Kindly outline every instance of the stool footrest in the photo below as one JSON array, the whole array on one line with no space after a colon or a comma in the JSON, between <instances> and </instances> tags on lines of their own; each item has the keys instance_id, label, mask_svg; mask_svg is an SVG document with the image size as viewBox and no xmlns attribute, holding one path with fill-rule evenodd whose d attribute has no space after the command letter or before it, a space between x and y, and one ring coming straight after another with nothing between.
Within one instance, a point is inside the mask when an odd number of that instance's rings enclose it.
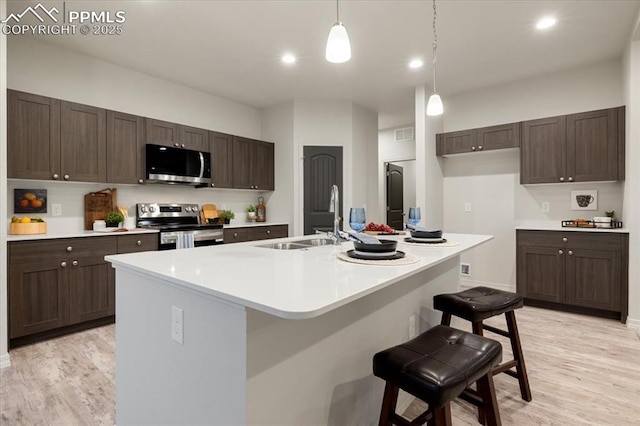
<instances>
[{"instance_id":1,"label":"stool footrest","mask_svg":"<svg viewBox=\"0 0 640 426\"><path fill-rule=\"evenodd\" d=\"M495 367L492 371L493 375L496 375L503 372L507 374L512 375L516 377L515 373L511 372L510 369L517 366L517 361L513 360L506 362Z\"/></svg>"},{"instance_id":2,"label":"stool footrest","mask_svg":"<svg viewBox=\"0 0 640 426\"><path fill-rule=\"evenodd\" d=\"M482 407L483 404L482 399L477 391L473 389L469 388L468 388L458 397L461 399L476 406L477 407Z\"/></svg>"},{"instance_id":3,"label":"stool footrest","mask_svg":"<svg viewBox=\"0 0 640 426\"><path fill-rule=\"evenodd\" d=\"M505 337L510 337L510 333L507 331L491 326L484 324L482 324L482 328L493 333L501 335Z\"/></svg>"}]
</instances>

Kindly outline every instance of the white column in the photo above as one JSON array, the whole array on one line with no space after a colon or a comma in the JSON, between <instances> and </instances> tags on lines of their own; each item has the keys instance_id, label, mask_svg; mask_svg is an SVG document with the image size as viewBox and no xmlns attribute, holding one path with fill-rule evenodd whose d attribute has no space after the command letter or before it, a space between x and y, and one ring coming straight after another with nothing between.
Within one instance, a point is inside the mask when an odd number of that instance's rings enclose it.
<instances>
[{"instance_id":1,"label":"white column","mask_svg":"<svg viewBox=\"0 0 640 426\"><path fill-rule=\"evenodd\" d=\"M6 112L7 101L6 97L7 81L7 39L6 35L0 33L0 201L0 225L0 275L0 368L7 367L10 365L8 350L7 307L7 267L6 263L7 255L7 202L8 198L7 189L7 119ZM6 1L0 1L0 16L6 16Z\"/></svg>"}]
</instances>

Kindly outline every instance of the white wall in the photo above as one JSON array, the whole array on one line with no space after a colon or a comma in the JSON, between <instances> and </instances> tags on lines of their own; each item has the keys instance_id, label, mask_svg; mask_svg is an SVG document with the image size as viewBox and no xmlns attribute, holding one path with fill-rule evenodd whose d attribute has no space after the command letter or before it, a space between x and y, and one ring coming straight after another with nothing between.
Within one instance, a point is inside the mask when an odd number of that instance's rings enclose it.
<instances>
[{"instance_id":1,"label":"white wall","mask_svg":"<svg viewBox=\"0 0 640 426\"><path fill-rule=\"evenodd\" d=\"M378 140L379 146L379 158L381 162L387 161L415 159L416 144L415 139L407 141L395 141L395 128L379 130ZM413 123L396 127L399 128L414 127Z\"/></svg>"},{"instance_id":2,"label":"white wall","mask_svg":"<svg viewBox=\"0 0 640 426\"><path fill-rule=\"evenodd\" d=\"M345 207L358 206L366 207L366 220L378 223L383 221L382 212L378 207L378 167L377 163L378 155L378 118L376 114L357 105L353 105L353 118L352 139L353 143L352 166L352 178L354 182L351 205Z\"/></svg>"},{"instance_id":3,"label":"white wall","mask_svg":"<svg viewBox=\"0 0 640 426\"><path fill-rule=\"evenodd\" d=\"M519 149L451 156L443 159L444 183L444 231L490 234L496 237L493 241L463 256L462 260L472 264L472 274L466 285L486 284L515 291L515 226L521 222L550 220L558 223L562 220L586 215L569 209L570 190L585 189L598 189L598 211L590 212L588 217L603 215L604 211L613 209L622 214L623 183L560 184L523 186L519 184ZM451 131L624 105L621 60L615 60L510 83L445 98L444 131ZM550 213L541 213L542 201L550 202ZM472 212L464 213L464 202L471 202Z\"/></svg>"},{"instance_id":4,"label":"white wall","mask_svg":"<svg viewBox=\"0 0 640 426\"><path fill-rule=\"evenodd\" d=\"M0 369L10 365L8 350L7 305L7 252L6 248L7 226L7 210L4 204L6 199L7 187L7 173L6 156L7 149L6 108L6 91L7 83L6 78L7 52L6 45L7 39L6 35L0 33ZM0 1L0 16L6 16L6 1Z\"/></svg>"}]
</instances>

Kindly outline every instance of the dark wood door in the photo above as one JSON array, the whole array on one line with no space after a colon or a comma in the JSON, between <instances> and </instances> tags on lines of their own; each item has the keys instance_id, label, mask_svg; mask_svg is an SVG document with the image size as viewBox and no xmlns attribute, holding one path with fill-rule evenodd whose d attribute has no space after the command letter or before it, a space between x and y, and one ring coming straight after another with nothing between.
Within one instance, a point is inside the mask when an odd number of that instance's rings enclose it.
<instances>
[{"instance_id":1,"label":"dark wood door","mask_svg":"<svg viewBox=\"0 0 640 426\"><path fill-rule=\"evenodd\" d=\"M107 182L114 183L123 183L127 184L138 183L143 183L144 177L144 144L144 118L137 116L114 111L107 111Z\"/></svg>"},{"instance_id":2,"label":"dark wood door","mask_svg":"<svg viewBox=\"0 0 640 426\"><path fill-rule=\"evenodd\" d=\"M567 249L566 262L566 303L573 305L607 310L621 312L621 251L616 251L592 249Z\"/></svg>"},{"instance_id":3,"label":"dark wood door","mask_svg":"<svg viewBox=\"0 0 640 426\"><path fill-rule=\"evenodd\" d=\"M212 186L218 188L231 188L233 184L233 177L232 173L233 161L233 136L231 135L215 132L209 132L209 136L212 168Z\"/></svg>"},{"instance_id":4,"label":"dark wood door","mask_svg":"<svg viewBox=\"0 0 640 426\"><path fill-rule=\"evenodd\" d=\"M48 258L43 258L36 262L10 264L9 269L8 303L9 333L9 338L14 338L62 327L68 323L68 303L67 264L62 262L55 255Z\"/></svg>"},{"instance_id":5,"label":"dark wood door","mask_svg":"<svg viewBox=\"0 0 640 426\"><path fill-rule=\"evenodd\" d=\"M67 180L89 182L106 182L106 110L90 106L65 101L61 101L61 167L63 179Z\"/></svg>"},{"instance_id":6,"label":"dark wood door","mask_svg":"<svg viewBox=\"0 0 640 426\"><path fill-rule=\"evenodd\" d=\"M397 230L402 230L404 227L404 205L403 207L404 197L403 168L397 165L389 163L386 163L386 194L387 224L391 227Z\"/></svg>"},{"instance_id":7,"label":"dark wood door","mask_svg":"<svg viewBox=\"0 0 640 426\"><path fill-rule=\"evenodd\" d=\"M470 152L474 151L477 144L477 133L475 129L469 129L471 130L466 130L444 133L442 136L441 141L443 149L443 154L452 154Z\"/></svg>"},{"instance_id":8,"label":"dark wood door","mask_svg":"<svg viewBox=\"0 0 640 426\"><path fill-rule=\"evenodd\" d=\"M517 291L525 297L537 300L562 303L564 299L565 277L565 271L564 250L560 248L528 245L519 240L518 244L517 261Z\"/></svg>"},{"instance_id":9,"label":"dark wood door","mask_svg":"<svg viewBox=\"0 0 640 426\"><path fill-rule=\"evenodd\" d=\"M97 256L80 256L71 260L71 264L68 268L69 277L70 323L73 324L109 316L115 314L115 273L110 264L104 260L103 255Z\"/></svg>"},{"instance_id":10,"label":"dark wood door","mask_svg":"<svg viewBox=\"0 0 640 426\"><path fill-rule=\"evenodd\" d=\"M566 121L565 116L554 117L522 122L521 151L520 155L521 163L521 175L520 180L521 184L554 183L565 181L569 177L566 173Z\"/></svg>"},{"instance_id":11,"label":"dark wood door","mask_svg":"<svg viewBox=\"0 0 640 426\"><path fill-rule=\"evenodd\" d=\"M254 141L250 139L236 136L233 136L233 147L232 162L233 166L232 170L233 178L233 188L242 189L251 189L251 163L252 151L254 148Z\"/></svg>"},{"instance_id":12,"label":"dark wood door","mask_svg":"<svg viewBox=\"0 0 640 426\"><path fill-rule=\"evenodd\" d=\"M209 152L210 148L209 145L208 130L181 125L179 127L179 138L180 146L187 149L205 152Z\"/></svg>"},{"instance_id":13,"label":"dark wood door","mask_svg":"<svg viewBox=\"0 0 640 426\"><path fill-rule=\"evenodd\" d=\"M61 178L60 161L60 104L59 100L12 90L8 90L7 121L8 142L7 147L7 177L12 178L20 178L45 180Z\"/></svg>"},{"instance_id":14,"label":"dark wood door","mask_svg":"<svg viewBox=\"0 0 640 426\"><path fill-rule=\"evenodd\" d=\"M617 108L569 115L567 117L567 173L569 179L577 182L618 180L618 125Z\"/></svg>"},{"instance_id":15,"label":"dark wood door","mask_svg":"<svg viewBox=\"0 0 640 426\"><path fill-rule=\"evenodd\" d=\"M520 145L520 123L508 123L510 124L499 125L481 128L477 129L477 145L476 150L481 151L519 147Z\"/></svg>"},{"instance_id":16,"label":"dark wood door","mask_svg":"<svg viewBox=\"0 0 640 426\"><path fill-rule=\"evenodd\" d=\"M146 118L146 131L145 133L146 143L148 143L165 146L179 147L179 124L148 118Z\"/></svg>"},{"instance_id":17,"label":"dark wood door","mask_svg":"<svg viewBox=\"0 0 640 426\"><path fill-rule=\"evenodd\" d=\"M267 190L274 190L274 144L255 140L253 149L251 152L251 183L252 189Z\"/></svg>"},{"instance_id":18,"label":"dark wood door","mask_svg":"<svg viewBox=\"0 0 640 426\"><path fill-rule=\"evenodd\" d=\"M329 212L330 204L330 197L332 185L337 185L340 191L339 204L341 209L338 213L340 218L344 218L343 191L343 172L342 147L320 146L305 146L303 151L304 155L304 235L313 234L316 230L323 231L332 231L334 226L334 212Z\"/></svg>"}]
</instances>

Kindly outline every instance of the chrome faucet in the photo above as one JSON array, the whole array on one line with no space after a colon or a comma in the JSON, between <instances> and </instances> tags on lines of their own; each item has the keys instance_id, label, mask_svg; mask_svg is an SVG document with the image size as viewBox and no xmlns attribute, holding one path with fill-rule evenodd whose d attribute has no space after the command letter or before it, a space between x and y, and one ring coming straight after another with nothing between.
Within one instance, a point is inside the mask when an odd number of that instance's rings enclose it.
<instances>
[{"instance_id":1,"label":"chrome faucet","mask_svg":"<svg viewBox=\"0 0 640 426\"><path fill-rule=\"evenodd\" d=\"M346 240L340 236L340 223L341 219L339 216L340 207L339 206L339 189L337 185L333 185L331 189L331 197L330 201L329 212L334 212L334 223L333 232L334 244L337 245Z\"/></svg>"}]
</instances>

